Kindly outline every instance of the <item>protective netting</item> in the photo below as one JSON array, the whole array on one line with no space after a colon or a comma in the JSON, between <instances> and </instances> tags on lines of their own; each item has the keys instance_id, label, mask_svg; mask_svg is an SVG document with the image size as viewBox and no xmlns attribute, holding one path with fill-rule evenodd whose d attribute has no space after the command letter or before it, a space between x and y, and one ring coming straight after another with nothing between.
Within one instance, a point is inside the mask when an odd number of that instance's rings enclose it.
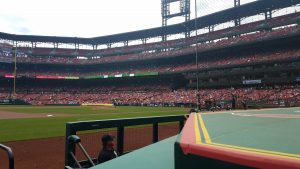
<instances>
[{"instance_id":1,"label":"protective netting","mask_svg":"<svg viewBox=\"0 0 300 169\"><path fill-rule=\"evenodd\" d=\"M234 7L234 0L197 0L198 17L199 16L203 16L211 14L217 12ZM241 5L256 1L257 0L240 0L240 3ZM193 4L192 7L194 7Z\"/></svg>"}]
</instances>

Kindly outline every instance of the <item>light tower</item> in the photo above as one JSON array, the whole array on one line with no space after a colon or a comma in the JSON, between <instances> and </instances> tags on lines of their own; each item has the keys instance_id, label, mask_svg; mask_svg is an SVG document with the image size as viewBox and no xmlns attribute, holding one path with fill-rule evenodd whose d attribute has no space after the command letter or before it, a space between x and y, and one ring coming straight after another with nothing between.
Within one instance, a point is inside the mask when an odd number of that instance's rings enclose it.
<instances>
[{"instance_id":1,"label":"light tower","mask_svg":"<svg viewBox=\"0 0 300 169\"><path fill-rule=\"evenodd\" d=\"M239 7L241 5L241 1L239 0L234 0L234 7ZM234 21L235 22L235 26L240 26L241 22L241 19L239 18Z\"/></svg>"},{"instance_id":2,"label":"light tower","mask_svg":"<svg viewBox=\"0 0 300 169\"><path fill-rule=\"evenodd\" d=\"M179 17L184 17L186 22L190 20L190 0L161 0L161 9L162 21L162 25L163 27L168 25L168 20L172 18ZM170 4L175 2L179 2L179 12L175 13L171 13ZM190 30L186 30L185 35L187 37L191 36L190 35ZM162 36L164 42L166 40L166 36Z\"/></svg>"}]
</instances>

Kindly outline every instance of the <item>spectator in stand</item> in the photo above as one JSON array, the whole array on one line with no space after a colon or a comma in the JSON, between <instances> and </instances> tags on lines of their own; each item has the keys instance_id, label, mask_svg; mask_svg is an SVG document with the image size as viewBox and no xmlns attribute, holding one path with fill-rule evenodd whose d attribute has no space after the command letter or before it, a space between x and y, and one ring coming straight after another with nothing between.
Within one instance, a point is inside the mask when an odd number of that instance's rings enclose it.
<instances>
[{"instance_id":1,"label":"spectator in stand","mask_svg":"<svg viewBox=\"0 0 300 169\"><path fill-rule=\"evenodd\" d=\"M19 76L31 77L42 76L78 76L76 77L83 76L110 75L125 74L131 74L153 72L163 72L161 73L170 72L178 72L192 70L196 69L195 63L187 62L180 63L182 64L176 63L146 64L141 65L137 65L134 63L121 66L116 63L116 66L100 68L93 71L88 71L84 69L74 69L70 70L63 67L60 69L53 69L49 70L41 69L25 69L19 68L17 74ZM219 67L227 65L240 65L252 63L256 62L275 61L280 61L289 59L300 58L300 48L295 48L293 49L284 49L276 50L265 52L258 52L254 53L250 51L246 51L242 53L234 55L228 55L217 57L210 57L204 58L199 60L199 68L201 69ZM12 67L0 66L0 75L12 75L13 71Z\"/></svg>"},{"instance_id":2,"label":"spectator in stand","mask_svg":"<svg viewBox=\"0 0 300 169\"><path fill-rule=\"evenodd\" d=\"M192 104L197 104L197 99L195 96L197 91L192 89L181 89L173 90L167 84L153 85L139 84L142 86L132 85L101 87L97 86L77 87L72 86L58 87L53 86L45 87L21 86L17 87L17 98L34 105L53 104L67 104L100 103L106 103L120 105L145 105L152 106L159 105ZM241 104L245 101L246 103L259 100L269 104L282 100L287 103L294 105L300 103L300 87L296 85L292 86L283 86L259 88L248 87L246 88L234 88L212 89L200 89L200 95L203 106L208 101L215 101L217 105L225 105L222 107L226 107L226 103L231 102L233 95L238 98L241 102L236 101L236 106ZM10 98L11 88L2 87L0 90L0 99L5 99Z\"/></svg>"}]
</instances>

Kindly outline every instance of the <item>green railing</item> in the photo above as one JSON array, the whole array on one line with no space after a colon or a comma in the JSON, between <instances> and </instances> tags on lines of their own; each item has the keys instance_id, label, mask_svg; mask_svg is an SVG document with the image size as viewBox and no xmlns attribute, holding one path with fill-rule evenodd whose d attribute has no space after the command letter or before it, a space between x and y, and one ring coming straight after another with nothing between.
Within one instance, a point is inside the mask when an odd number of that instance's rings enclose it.
<instances>
[{"instance_id":1,"label":"green railing","mask_svg":"<svg viewBox=\"0 0 300 169\"><path fill-rule=\"evenodd\" d=\"M73 159L71 154L76 154L75 149L76 145L69 142L67 138L72 135L76 135L78 131L79 132L91 130L105 129L112 128L117 128L117 149L119 154L122 155L124 152L124 131L125 127L144 125L152 125L152 143L158 142L158 137L159 123L179 122L179 129L178 134L183 127L185 119L184 115L178 115L174 116L149 117L126 119L103 120L95 121L91 121L71 122L66 124L66 135L65 158L65 166L69 166L74 167L75 163L74 159Z\"/></svg>"}]
</instances>

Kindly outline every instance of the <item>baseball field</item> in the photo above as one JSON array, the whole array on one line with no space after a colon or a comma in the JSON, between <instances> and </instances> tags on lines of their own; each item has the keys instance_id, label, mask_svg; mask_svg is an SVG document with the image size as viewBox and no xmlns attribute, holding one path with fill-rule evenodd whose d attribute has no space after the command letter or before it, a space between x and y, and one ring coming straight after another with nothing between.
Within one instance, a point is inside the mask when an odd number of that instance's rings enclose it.
<instances>
[{"instance_id":1,"label":"baseball field","mask_svg":"<svg viewBox=\"0 0 300 169\"><path fill-rule=\"evenodd\" d=\"M35 168L39 168L56 169L63 168L64 164L65 132L66 122L82 121L89 120L96 120L158 116L175 115L186 114L190 110L186 108L158 107L125 107L83 106L0 106L0 142L5 144L11 147L15 154L16 168L20 169ZM221 133L222 137L219 137L220 131L227 129L224 133L230 133L237 130L237 131L245 125L249 125L251 129L260 129L256 125L264 125L268 126L272 125L271 129L277 131L262 135L267 136L273 133L278 137L284 135L282 138L288 138L293 135L290 140L299 140L298 122L299 120L299 108L280 108L274 109L225 111L212 113L204 113L203 118L212 137L217 134L216 138L213 138L214 142L227 136ZM134 150L145 146L151 144L152 140L152 130L151 126L139 126L134 128L126 128L124 141L125 143L125 151ZM79 133L83 143L92 157L96 157L99 152L100 144L100 139L105 132L116 136L116 130L107 130L98 132ZM179 127L178 124L164 124L160 129L159 140L173 136L178 134ZM258 134L266 130L258 130L261 132L254 132L254 134L244 133L246 130L242 130L242 137L238 134L236 139L230 135L229 139L224 141L236 141L251 140L262 137ZM0 153L0 160L5 158L5 155ZM276 142L276 144L291 143L289 142ZM0 169L5 169L5 166L0 165ZM281 122L285 125L278 124L273 122ZM298 125L292 128L290 124ZM282 147L290 150L288 146ZM298 134L291 134L292 131ZM299 149L293 149L298 152ZM235 120L233 124L232 119Z\"/></svg>"},{"instance_id":2,"label":"baseball field","mask_svg":"<svg viewBox=\"0 0 300 169\"><path fill-rule=\"evenodd\" d=\"M98 120L124 118L146 117L153 116L160 116L186 114L190 110L185 108L159 107L120 107L98 106L8 106L0 105L0 142L12 148L15 154L16 168L21 169L33 168L40 169L40 168L55 169L63 168L64 164L65 138L65 130L67 122L72 122L90 120ZM149 126L138 126L134 128L127 128L125 138L125 151L133 150L151 144L152 134L151 136L152 128ZM79 133L83 143L88 149L89 153L93 156L97 156L100 146L100 139L104 133L109 134L116 135L116 130L111 129L113 130L95 131ZM169 137L178 133L178 124L166 124L160 128L160 140ZM0 165L0 169L7 169L6 158L4 153L0 152L0 160L5 162Z\"/></svg>"},{"instance_id":3,"label":"baseball field","mask_svg":"<svg viewBox=\"0 0 300 169\"><path fill-rule=\"evenodd\" d=\"M184 108L143 107L115 107L93 106L20 106L0 106L0 142L6 142L26 140L65 136L65 123L68 122L91 120L113 119L120 118L128 118L141 117L156 116L175 115L187 113L188 109Z\"/></svg>"}]
</instances>

